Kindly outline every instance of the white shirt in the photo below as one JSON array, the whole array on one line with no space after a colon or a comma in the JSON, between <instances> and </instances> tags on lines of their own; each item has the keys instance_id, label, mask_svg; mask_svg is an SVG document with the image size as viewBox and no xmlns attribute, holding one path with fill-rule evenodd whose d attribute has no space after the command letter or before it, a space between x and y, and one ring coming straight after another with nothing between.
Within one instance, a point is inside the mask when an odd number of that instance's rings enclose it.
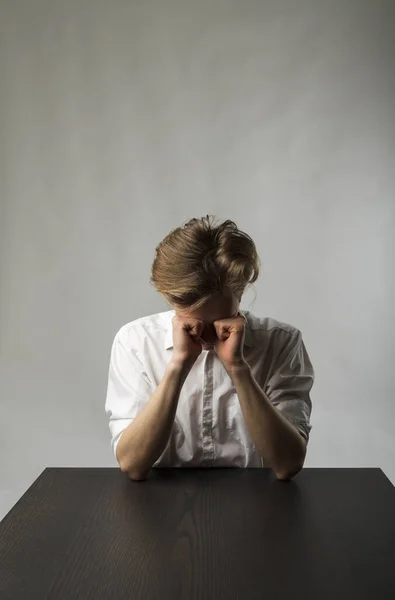
<instances>
[{"instance_id":1,"label":"white shirt","mask_svg":"<svg viewBox=\"0 0 395 600\"><path fill-rule=\"evenodd\" d=\"M152 467L263 467L267 466L249 436L234 385L214 350L202 350L190 371L181 389L173 427L166 447ZM147 403L163 377L167 366L173 355L172 319L175 314L174 309L136 319L122 326L116 334L112 345L109 369L105 410L109 420L112 449L116 457L116 447L123 432ZM310 392L314 379L314 372L299 329L271 318L259 318L249 311L239 310L246 320L245 332L244 357L251 368L252 374L271 402L297 429L308 442L311 426L310 422L311 406Z\"/></svg>"}]
</instances>

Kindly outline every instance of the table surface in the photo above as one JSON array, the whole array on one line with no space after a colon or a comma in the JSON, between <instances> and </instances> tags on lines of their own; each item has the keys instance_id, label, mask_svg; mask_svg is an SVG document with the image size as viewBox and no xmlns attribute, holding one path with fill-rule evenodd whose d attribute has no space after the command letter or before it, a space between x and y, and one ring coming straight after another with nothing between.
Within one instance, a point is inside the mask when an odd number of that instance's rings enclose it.
<instances>
[{"instance_id":1,"label":"table surface","mask_svg":"<svg viewBox=\"0 0 395 600\"><path fill-rule=\"evenodd\" d=\"M233 600L266 599L363 600L395 598L395 488L380 468L305 468L291 481L278 481L270 469L235 468L197 469L152 469L145 481L132 481L117 468L50 468L45 469L2 520L0 524L0 600L71 599L140 599Z\"/></svg>"}]
</instances>

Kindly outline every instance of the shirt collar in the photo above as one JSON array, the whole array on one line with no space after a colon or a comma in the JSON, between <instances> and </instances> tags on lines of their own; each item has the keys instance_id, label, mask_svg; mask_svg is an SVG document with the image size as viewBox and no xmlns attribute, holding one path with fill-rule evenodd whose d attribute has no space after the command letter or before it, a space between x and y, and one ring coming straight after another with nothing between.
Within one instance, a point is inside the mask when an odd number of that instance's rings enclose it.
<instances>
[{"instance_id":1,"label":"shirt collar","mask_svg":"<svg viewBox=\"0 0 395 600\"><path fill-rule=\"evenodd\" d=\"M165 346L166 350L173 348L173 336L172 319L175 314L175 310L168 311L169 317L168 322L166 323ZM250 330L248 311L243 310L239 309L241 314L245 317L246 321L244 345L248 347L253 347L253 336L251 328Z\"/></svg>"}]
</instances>

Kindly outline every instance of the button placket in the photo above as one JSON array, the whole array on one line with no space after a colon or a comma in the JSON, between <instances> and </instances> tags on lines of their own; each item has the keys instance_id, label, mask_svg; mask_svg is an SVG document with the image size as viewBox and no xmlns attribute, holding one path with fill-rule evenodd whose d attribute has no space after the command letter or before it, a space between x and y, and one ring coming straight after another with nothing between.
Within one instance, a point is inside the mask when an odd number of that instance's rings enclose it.
<instances>
[{"instance_id":1,"label":"button placket","mask_svg":"<svg viewBox=\"0 0 395 600\"><path fill-rule=\"evenodd\" d=\"M202 428L203 454L203 461L207 466L211 466L214 456L214 452L212 436L212 404L213 382L213 359L212 352L208 352L206 358L204 365L204 378L203 395Z\"/></svg>"}]
</instances>

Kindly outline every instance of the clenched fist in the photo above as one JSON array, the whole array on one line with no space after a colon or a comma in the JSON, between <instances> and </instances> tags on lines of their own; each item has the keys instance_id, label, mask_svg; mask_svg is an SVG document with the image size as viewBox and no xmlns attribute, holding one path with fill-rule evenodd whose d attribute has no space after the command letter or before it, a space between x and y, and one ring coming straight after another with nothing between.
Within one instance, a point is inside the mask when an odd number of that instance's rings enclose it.
<instances>
[{"instance_id":1,"label":"clenched fist","mask_svg":"<svg viewBox=\"0 0 395 600\"><path fill-rule=\"evenodd\" d=\"M204 329L204 322L198 319L186 316L176 315L172 318L173 332L173 360L181 362L195 362L202 351L202 347L200 339Z\"/></svg>"},{"instance_id":2,"label":"clenched fist","mask_svg":"<svg viewBox=\"0 0 395 600\"><path fill-rule=\"evenodd\" d=\"M246 319L239 311L236 316L218 320L213 322L213 326L217 336L214 345L216 353L224 365L226 369L236 368L240 366L244 366L246 363L243 353ZM202 320L186 316L175 315L172 320L173 326L173 347L174 349L173 360L181 362L185 362L194 363L202 351L202 343L201 336L204 330L204 323Z\"/></svg>"}]
</instances>

